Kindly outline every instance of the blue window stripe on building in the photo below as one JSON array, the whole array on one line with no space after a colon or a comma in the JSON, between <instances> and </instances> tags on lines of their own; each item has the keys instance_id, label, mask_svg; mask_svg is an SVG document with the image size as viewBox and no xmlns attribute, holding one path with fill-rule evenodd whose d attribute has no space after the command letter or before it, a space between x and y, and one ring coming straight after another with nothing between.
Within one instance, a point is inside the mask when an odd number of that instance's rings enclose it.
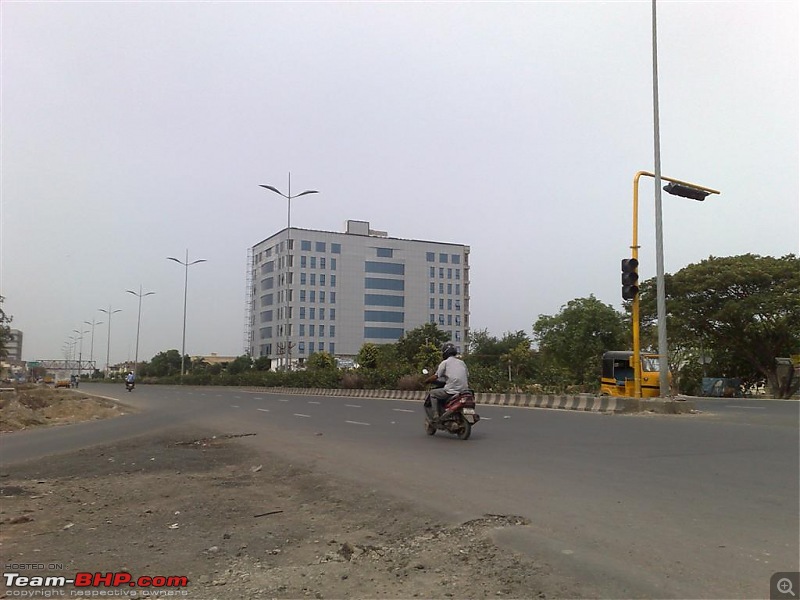
<instances>
[{"instance_id":1,"label":"blue window stripe on building","mask_svg":"<svg viewBox=\"0 0 800 600\"><path fill-rule=\"evenodd\" d=\"M404 333L404 328L364 327L364 337L368 339L389 339L398 340Z\"/></svg>"},{"instance_id":2,"label":"blue window stripe on building","mask_svg":"<svg viewBox=\"0 0 800 600\"><path fill-rule=\"evenodd\" d=\"M378 273L400 275L404 275L404 264L400 263L379 262L371 261L365 261L365 272L372 273Z\"/></svg>"},{"instance_id":3,"label":"blue window stripe on building","mask_svg":"<svg viewBox=\"0 0 800 600\"><path fill-rule=\"evenodd\" d=\"M379 322L404 323L404 312L386 311L365 310L364 315L364 320L368 322Z\"/></svg>"},{"instance_id":4,"label":"blue window stripe on building","mask_svg":"<svg viewBox=\"0 0 800 600\"><path fill-rule=\"evenodd\" d=\"M369 294L365 294L364 299L364 304L367 306L381 306L404 307L404 296Z\"/></svg>"},{"instance_id":5,"label":"blue window stripe on building","mask_svg":"<svg viewBox=\"0 0 800 600\"><path fill-rule=\"evenodd\" d=\"M397 291L404 291L404 280L379 278L366 277L365 280L365 289L377 289Z\"/></svg>"}]
</instances>

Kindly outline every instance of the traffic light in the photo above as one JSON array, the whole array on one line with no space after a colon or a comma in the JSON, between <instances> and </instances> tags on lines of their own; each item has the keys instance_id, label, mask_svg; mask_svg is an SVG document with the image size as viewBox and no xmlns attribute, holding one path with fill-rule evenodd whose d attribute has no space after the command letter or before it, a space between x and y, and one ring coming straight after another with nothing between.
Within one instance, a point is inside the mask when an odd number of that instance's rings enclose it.
<instances>
[{"instance_id":1,"label":"traffic light","mask_svg":"<svg viewBox=\"0 0 800 600\"><path fill-rule=\"evenodd\" d=\"M670 194L691 199L698 201L704 201L706 197L710 194L710 192L691 186L671 182L664 186L663 190Z\"/></svg>"},{"instance_id":2,"label":"traffic light","mask_svg":"<svg viewBox=\"0 0 800 600\"><path fill-rule=\"evenodd\" d=\"M637 296L639 291L638 282L638 267L639 261L635 258L621 260L621 267L622 273L621 277L622 289L622 298L625 300L632 300Z\"/></svg>"}]
</instances>

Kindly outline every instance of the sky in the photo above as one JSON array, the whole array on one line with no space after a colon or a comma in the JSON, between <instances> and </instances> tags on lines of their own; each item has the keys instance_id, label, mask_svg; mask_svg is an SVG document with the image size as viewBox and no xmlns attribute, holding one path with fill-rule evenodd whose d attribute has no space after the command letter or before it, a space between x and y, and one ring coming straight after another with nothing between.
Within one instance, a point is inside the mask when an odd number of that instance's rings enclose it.
<instances>
[{"instance_id":1,"label":"sky","mask_svg":"<svg viewBox=\"0 0 800 600\"><path fill-rule=\"evenodd\" d=\"M0 294L12 327L24 331L23 360L61 359L70 335L77 338L84 361L91 352L98 365L134 359L139 323L139 360L182 345L184 268L166 257L206 260L189 268L186 335L186 354L243 354L247 249L286 226L286 201L258 186L266 183L286 192L290 172L293 192L319 190L292 203L292 227L342 232L347 219L364 220L393 237L470 245L471 326L497 336L531 328L540 315L556 315L568 301L592 295L621 311L620 260L631 253L633 174L655 170L651 2L5 2L0 3ZM798 1L660 1L656 4L661 174L722 191L702 203L662 194L664 266L668 274L712 256L782 256L799 251L798 164ZM656 276L654 180L643 178L639 188L640 278ZM103 309L114 311L110 333Z\"/></svg>"}]
</instances>

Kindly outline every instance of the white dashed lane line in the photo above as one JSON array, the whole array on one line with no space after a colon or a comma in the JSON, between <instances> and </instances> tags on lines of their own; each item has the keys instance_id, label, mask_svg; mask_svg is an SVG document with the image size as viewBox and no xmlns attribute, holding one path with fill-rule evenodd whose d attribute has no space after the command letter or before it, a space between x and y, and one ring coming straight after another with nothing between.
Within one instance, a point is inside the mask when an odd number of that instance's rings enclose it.
<instances>
[{"instance_id":1,"label":"white dashed lane line","mask_svg":"<svg viewBox=\"0 0 800 600\"><path fill-rule=\"evenodd\" d=\"M418 411L415 410L394 408L393 411L400 412L414 413Z\"/></svg>"},{"instance_id":2,"label":"white dashed lane line","mask_svg":"<svg viewBox=\"0 0 800 600\"><path fill-rule=\"evenodd\" d=\"M232 408L240 408L240 406L236 405L231 405Z\"/></svg>"},{"instance_id":3,"label":"white dashed lane line","mask_svg":"<svg viewBox=\"0 0 800 600\"><path fill-rule=\"evenodd\" d=\"M359 405L345 404L346 407L357 408L361 408L361 406Z\"/></svg>"},{"instance_id":4,"label":"white dashed lane line","mask_svg":"<svg viewBox=\"0 0 800 600\"><path fill-rule=\"evenodd\" d=\"M316 401L308 401L308 404L320 405L321 403L322 402Z\"/></svg>"},{"instance_id":5,"label":"white dashed lane line","mask_svg":"<svg viewBox=\"0 0 800 600\"><path fill-rule=\"evenodd\" d=\"M310 418L311 416L311 415L296 413L295 412L293 416L306 418Z\"/></svg>"},{"instance_id":6,"label":"white dashed lane line","mask_svg":"<svg viewBox=\"0 0 800 600\"><path fill-rule=\"evenodd\" d=\"M260 411L265 412L269 412L269 409L258 408L257 410Z\"/></svg>"},{"instance_id":7,"label":"white dashed lane line","mask_svg":"<svg viewBox=\"0 0 800 600\"><path fill-rule=\"evenodd\" d=\"M352 421L346 420L345 422L349 424L360 425L365 426L369 426L370 424L368 423Z\"/></svg>"}]
</instances>

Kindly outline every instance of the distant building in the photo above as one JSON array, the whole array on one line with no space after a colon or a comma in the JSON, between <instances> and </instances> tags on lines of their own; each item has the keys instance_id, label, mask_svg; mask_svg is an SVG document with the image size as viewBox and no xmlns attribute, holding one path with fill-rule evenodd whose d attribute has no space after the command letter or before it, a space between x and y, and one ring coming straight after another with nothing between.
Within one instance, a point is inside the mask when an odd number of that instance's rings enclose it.
<instances>
[{"instance_id":1,"label":"distant building","mask_svg":"<svg viewBox=\"0 0 800 600\"><path fill-rule=\"evenodd\" d=\"M207 365L231 363L238 357L226 356L220 356L215 353L211 353L210 355L198 356L191 356L191 360L194 362L203 360Z\"/></svg>"},{"instance_id":2,"label":"distant building","mask_svg":"<svg viewBox=\"0 0 800 600\"><path fill-rule=\"evenodd\" d=\"M8 354L7 359L10 362L15 362L17 363L22 361L23 332L17 329L10 329L11 337L6 346Z\"/></svg>"},{"instance_id":3,"label":"distant building","mask_svg":"<svg viewBox=\"0 0 800 600\"><path fill-rule=\"evenodd\" d=\"M252 247L248 255L248 297L246 305L245 347L253 358L268 356L276 367L285 360L285 347L288 336L291 364L302 364L312 353L325 351L339 358L354 358L365 343L394 343L406 332L430 322L448 334L460 351L466 342L469 330L469 246L450 243L392 238L385 232L371 230L368 222L348 220L345 233L291 228L288 246L285 228Z\"/></svg>"}]
</instances>

